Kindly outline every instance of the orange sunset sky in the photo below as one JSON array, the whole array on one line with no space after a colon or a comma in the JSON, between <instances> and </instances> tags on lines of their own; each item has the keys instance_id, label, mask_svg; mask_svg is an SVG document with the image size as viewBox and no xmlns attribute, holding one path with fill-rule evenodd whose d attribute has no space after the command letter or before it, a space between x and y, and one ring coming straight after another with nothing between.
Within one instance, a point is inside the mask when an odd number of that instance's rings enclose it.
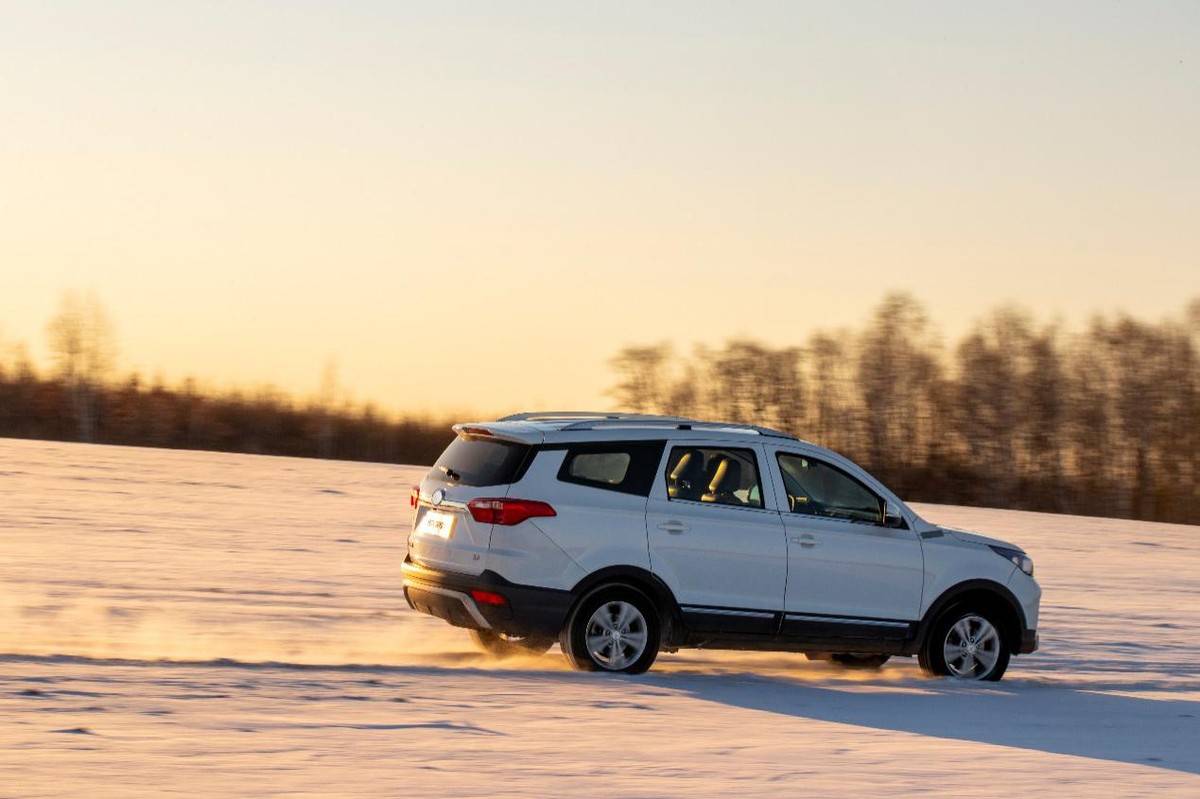
<instances>
[{"instance_id":1,"label":"orange sunset sky","mask_svg":"<svg viewBox=\"0 0 1200 799\"><path fill-rule=\"evenodd\" d=\"M859 324L888 289L910 289L948 335L1000 302L1019 302L1043 318L1079 323L1094 311L1122 310L1154 319L1178 312L1200 287L1200 3L962 4L790 3L521 4L4 2L0 39L0 348L24 340L38 363L46 363L45 325L64 289L95 290L115 321L122 369L236 387L268 383L302 394L315 392L325 362L336 358L341 383L356 397L396 410L609 406L607 358L623 344L670 339L685 345L747 334L775 344L800 343L815 329Z\"/></svg>"}]
</instances>

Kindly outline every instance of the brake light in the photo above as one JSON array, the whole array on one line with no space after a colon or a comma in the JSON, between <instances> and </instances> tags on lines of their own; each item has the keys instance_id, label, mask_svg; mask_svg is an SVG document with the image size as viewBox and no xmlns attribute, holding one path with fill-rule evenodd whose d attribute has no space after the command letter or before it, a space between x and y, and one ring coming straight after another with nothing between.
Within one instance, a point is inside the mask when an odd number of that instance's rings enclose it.
<instances>
[{"instance_id":1,"label":"brake light","mask_svg":"<svg viewBox=\"0 0 1200 799\"><path fill-rule=\"evenodd\" d=\"M478 589L474 589L470 591L472 599L481 604L496 606L503 606L507 604L507 600L503 595L494 592Z\"/></svg>"},{"instance_id":2,"label":"brake light","mask_svg":"<svg viewBox=\"0 0 1200 799\"><path fill-rule=\"evenodd\" d=\"M420 490L418 486L412 486L410 494L410 508L414 509L418 507L420 494Z\"/></svg>"},{"instance_id":3,"label":"brake light","mask_svg":"<svg viewBox=\"0 0 1200 799\"><path fill-rule=\"evenodd\" d=\"M489 429L481 427L465 427L461 429L462 434L469 436L486 437L493 437L493 433Z\"/></svg>"},{"instance_id":4,"label":"brake light","mask_svg":"<svg viewBox=\"0 0 1200 799\"><path fill-rule=\"evenodd\" d=\"M557 516L555 510L548 503L532 500L497 498L478 498L468 502L468 508L474 520L481 523L489 523L507 526L515 525L529 518Z\"/></svg>"}]
</instances>

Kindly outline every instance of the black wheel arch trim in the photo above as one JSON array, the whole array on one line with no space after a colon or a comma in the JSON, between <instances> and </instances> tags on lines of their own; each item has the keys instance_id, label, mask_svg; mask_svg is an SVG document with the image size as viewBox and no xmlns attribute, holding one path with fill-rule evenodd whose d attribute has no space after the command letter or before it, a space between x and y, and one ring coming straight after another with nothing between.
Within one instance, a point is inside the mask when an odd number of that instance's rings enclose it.
<instances>
[{"instance_id":1,"label":"black wheel arch trim","mask_svg":"<svg viewBox=\"0 0 1200 799\"><path fill-rule=\"evenodd\" d=\"M568 613L568 619L575 607L596 588L609 584L627 584L646 593L650 599L658 604L664 627L661 638L664 643L675 640L683 631L683 618L681 609L672 591L662 579L646 568L632 565L615 565L599 569L583 578L570 589L573 600L571 609Z\"/></svg>"},{"instance_id":2,"label":"black wheel arch trim","mask_svg":"<svg viewBox=\"0 0 1200 799\"><path fill-rule=\"evenodd\" d=\"M927 637L934 623L945 610L966 594L979 591L989 592L1004 602L1015 615L1018 625L1014 639L1008 642L1012 652L1017 653L1029 631L1026 615L1018 599L1006 586L993 580L980 578L967 580L956 584L942 592L932 604L919 623L915 640L917 648L924 646Z\"/></svg>"}]
</instances>

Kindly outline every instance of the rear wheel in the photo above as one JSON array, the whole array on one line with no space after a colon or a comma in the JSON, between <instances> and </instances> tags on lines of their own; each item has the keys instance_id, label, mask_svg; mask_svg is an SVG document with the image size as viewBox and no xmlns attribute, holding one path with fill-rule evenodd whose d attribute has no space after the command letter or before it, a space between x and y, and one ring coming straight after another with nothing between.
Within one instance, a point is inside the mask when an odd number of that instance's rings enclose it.
<instances>
[{"instance_id":1,"label":"rear wheel","mask_svg":"<svg viewBox=\"0 0 1200 799\"><path fill-rule=\"evenodd\" d=\"M652 665L659 651L661 629L658 612L651 600L638 589L628 586L609 586L595 591L576 607L560 637L562 650L569 663L576 669L591 671L608 671L631 674L643 673Z\"/></svg>"},{"instance_id":2,"label":"rear wheel","mask_svg":"<svg viewBox=\"0 0 1200 799\"><path fill-rule=\"evenodd\" d=\"M839 653L835 653L830 656L831 661L844 667L851 669L872 670L881 668L890 658L889 654L881 654Z\"/></svg>"},{"instance_id":3,"label":"rear wheel","mask_svg":"<svg viewBox=\"0 0 1200 799\"><path fill-rule=\"evenodd\" d=\"M474 643L484 652L494 657L501 658L511 657L519 655L542 655L554 644L553 638L532 636L523 637L509 636L489 630L469 630L470 635Z\"/></svg>"},{"instance_id":4,"label":"rear wheel","mask_svg":"<svg viewBox=\"0 0 1200 799\"><path fill-rule=\"evenodd\" d=\"M935 623L919 655L919 662L922 669L931 674L964 680L985 681L999 681L1009 665L1011 649L1004 633L1005 628L993 611L968 607L948 609Z\"/></svg>"}]
</instances>

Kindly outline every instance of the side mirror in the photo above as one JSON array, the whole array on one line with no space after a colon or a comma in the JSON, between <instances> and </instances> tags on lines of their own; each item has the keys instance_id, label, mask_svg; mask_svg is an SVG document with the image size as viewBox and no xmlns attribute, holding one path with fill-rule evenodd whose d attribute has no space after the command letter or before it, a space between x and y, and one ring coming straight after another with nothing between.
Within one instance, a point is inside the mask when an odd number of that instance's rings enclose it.
<instances>
[{"instance_id":1,"label":"side mirror","mask_svg":"<svg viewBox=\"0 0 1200 799\"><path fill-rule=\"evenodd\" d=\"M902 514L898 505L889 500L885 502L884 521L884 526L890 528L904 528L906 525Z\"/></svg>"}]
</instances>

